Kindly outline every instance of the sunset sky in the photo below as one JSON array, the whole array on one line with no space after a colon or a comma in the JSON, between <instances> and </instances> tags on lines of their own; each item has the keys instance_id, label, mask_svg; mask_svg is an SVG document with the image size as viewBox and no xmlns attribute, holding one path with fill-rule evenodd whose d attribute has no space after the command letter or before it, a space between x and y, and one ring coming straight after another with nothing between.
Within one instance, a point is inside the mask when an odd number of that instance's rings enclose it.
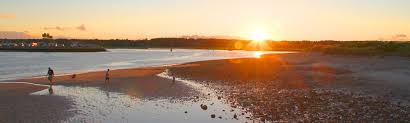
<instances>
[{"instance_id":1,"label":"sunset sky","mask_svg":"<svg viewBox=\"0 0 410 123\"><path fill-rule=\"evenodd\" d=\"M176 37L188 35L248 37L255 31L260 31L266 33L270 39L277 40L376 40L382 38L393 38L397 35L404 37L410 34L410 0L0 0L0 32L8 31L23 32L33 36L38 36L42 33L47 32L57 37L101 39L124 38L133 39L163 37Z\"/></svg>"}]
</instances>

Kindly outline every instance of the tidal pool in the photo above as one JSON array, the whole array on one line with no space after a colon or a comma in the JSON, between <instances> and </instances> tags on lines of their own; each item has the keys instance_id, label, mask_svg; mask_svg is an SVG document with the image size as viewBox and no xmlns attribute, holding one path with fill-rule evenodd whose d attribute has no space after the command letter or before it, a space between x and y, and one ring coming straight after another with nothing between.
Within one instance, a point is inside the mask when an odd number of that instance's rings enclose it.
<instances>
[{"instance_id":1,"label":"tidal pool","mask_svg":"<svg viewBox=\"0 0 410 123\"><path fill-rule=\"evenodd\" d=\"M105 91L99 87L64 86L58 85L52 87L52 94L49 89L33 93L31 95L58 96L63 96L73 101L73 108L68 111L73 112L74 116L63 122L87 122L110 123L114 122L118 123L127 122L131 123L138 122L156 122L179 123L183 122L202 123L216 122L220 123L245 122L252 122L248 118L252 115L244 112L241 107L236 107L234 108L229 105L228 101L222 98L218 99L216 92L210 88L194 82L175 78L176 82L181 82L196 89L203 94L200 96L182 98L151 98L149 99L130 96L123 93ZM157 76L173 79L165 72ZM206 110L201 107L201 105L206 105ZM213 118L210 116L212 115L216 116ZM235 114L237 117L233 118Z\"/></svg>"}]
</instances>

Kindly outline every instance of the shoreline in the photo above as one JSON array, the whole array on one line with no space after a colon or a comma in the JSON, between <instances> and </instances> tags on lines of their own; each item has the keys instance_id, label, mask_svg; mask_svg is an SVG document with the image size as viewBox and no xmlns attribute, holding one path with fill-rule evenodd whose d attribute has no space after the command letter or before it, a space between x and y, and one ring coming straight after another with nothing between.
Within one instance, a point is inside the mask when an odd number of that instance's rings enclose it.
<instances>
[{"instance_id":1,"label":"shoreline","mask_svg":"<svg viewBox=\"0 0 410 123\"><path fill-rule=\"evenodd\" d=\"M120 93L128 96L131 98L137 98L143 100L154 100L167 99L184 101L185 100L190 100L196 95L200 95L200 93L192 88L182 83L176 83L166 78L157 77L157 74L161 73L167 68L163 67L144 67L142 68L122 69L110 71L111 79L110 83L104 83L105 71L97 71L78 74L75 79L71 79L69 75L53 77L56 82L53 86L55 85L54 92L47 92L46 89L50 89L48 85L48 81L45 77L22 79L4 82L0 82L0 92L7 91L15 95L6 95L6 93L0 94L0 98L8 101L0 102L0 122L34 121L45 122L53 122L70 121L70 118L76 114L75 111L70 110L75 106L76 100L72 100L72 97L68 97L54 94L55 92L62 93L61 87L67 87L62 89L91 88L101 90L101 92L110 93ZM93 117L83 119L76 119L73 121L87 121L87 119L93 119ZM6 107L13 107L15 106L22 107L11 110ZM37 92L47 93L44 95L31 94ZM32 109L40 110L38 112L26 111ZM44 107L49 103L54 103L49 107ZM22 112L13 116L13 112ZM53 116L53 119L48 119L47 116ZM24 85L29 85L29 87L21 87ZM42 109L36 109L41 105ZM177 67L174 64L173 67ZM86 108L85 110L90 110Z\"/></svg>"},{"instance_id":2,"label":"shoreline","mask_svg":"<svg viewBox=\"0 0 410 123\"><path fill-rule=\"evenodd\" d=\"M103 48L0 48L0 52L106 52L107 50Z\"/></svg>"},{"instance_id":3,"label":"shoreline","mask_svg":"<svg viewBox=\"0 0 410 123\"><path fill-rule=\"evenodd\" d=\"M159 55L161 57L154 57L158 59L149 59L156 62L152 64L146 64L134 63L140 61L138 60L136 61L125 58L122 58L118 60L110 60L106 62L96 62L100 64L89 64L89 62L85 63L86 67L82 67L84 68L78 67L83 63L79 63L74 66L73 64L74 68L65 67L65 64L58 64L45 62L40 64L45 69L38 68L40 67L35 67L35 69L26 69L29 71L21 71L25 69L18 69L15 74L11 73L7 73L10 71L14 71L16 69L11 69L7 71L0 71L1 72L6 72L5 76L0 77L0 81L10 81L20 79L25 79L42 77L46 74L47 70L46 68L50 66L56 70L56 76L66 75L79 74L90 72L107 70L105 68L109 68L113 70L120 69L127 69L145 67L155 67L163 65L167 65L182 64L186 62L189 62L201 60L201 59L196 60L194 59L190 60L185 58L178 59L171 54L172 60L173 61L169 63L165 61L159 61L162 57L160 55L168 55L168 51L169 50L163 49L150 49L150 51L167 51L167 52L163 53ZM239 51L236 53L230 53L229 51L221 50L216 50L217 52L199 50L198 53L199 53L205 56L204 60L211 59L219 59L221 58L226 59L230 59L227 57L236 57L240 56L247 57L252 57L253 52L243 51ZM126 48L124 51L115 49L106 49L109 51L106 53L111 55L116 53L129 52ZM219 51L228 54L235 56L230 56L218 55ZM77 58L75 54L74 55L68 54L68 56L73 57L68 59L73 59ZM146 50L132 50L133 53L142 51L146 52ZM78 58L82 58L84 56L88 56L81 53ZM181 49L180 52L175 53L185 53L184 49ZM294 53L292 52L276 52L279 53ZM52 57L60 57L60 54L57 54L57 56ZM275 52L265 52L268 53L277 53ZM99 59L104 59L103 57L99 57ZM88 61L86 60L78 60L81 61ZM25 63L26 65L31 64L29 63ZM12 57L11 55L6 57ZM41 60L40 58L35 60ZM29 59L23 59L26 60L31 60ZM101 54L106 54L105 52ZM64 62L63 60L59 62ZM43 57L44 55L40 56Z\"/></svg>"},{"instance_id":4,"label":"shoreline","mask_svg":"<svg viewBox=\"0 0 410 123\"><path fill-rule=\"evenodd\" d=\"M40 91L48 88L48 86L44 85L31 83L25 82L1 82L0 85L0 96L13 96L28 95L32 93Z\"/></svg>"},{"instance_id":5,"label":"shoreline","mask_svg":"<svg viewBox=\"0 0 410 123\"><path fill-rule=\"evenodd\" d=\"M117 71L150 70L160 70L161 72L155 72L158 74L166 70L171 68L199 66L202 63L209 63L222 61L231 63L236 64L241 64L238 61L250 59L262 59L260 58L231 58L227 59L223 59L209 60L189 62L177 64L168 64L148 66L143 67L127 68L109 69L113 72ZM54 79L59 78L59 79L63 78L63 80L56 80L64 82L58 83L55 84L59 85L66 85L87 84L87 82L79 82L75 83L65 82L64 81L69 79L73 74L80 75L103 73L106 71L104 70L91 70L82 72L65 73L56 75ZM24 77L19 79L15 79L1 80L0 83L1 85L5 82L19 82L36 84L49 85L47 79L46 81L46 76L35 76L31 77ZM263 57L270 57L290 56L294 55L298 56L302 56L304 57L313 54L314 57L321 56L338 56L354 58L366 58L366 56L358 56L340 55L334 55L315 53L290 53L286 54L264 54ZM322 64L326 66L318 66L326 68L318 68L322 70L317 71L320 73L341 74L341 75L346 74L350 74L351 71L343 69L338 70L332 67L334 66L328 62L324 60ZM297 66L301 64L306 64L306 59L302 58L304 60L298 61L293 60L289 62L295 62ZM375 57L367 56L368 57L374 59L374 58L379 59L385 59L385 57ZM391 56L394 58L403 58L401 57ZM307 69L303 68L295 67L297 69ZM356 75L353 80L358 79ZM91 84L98 84L96 83L88 83ZM223 80L220 77L219 80ZM39 80L39 82L33 82ZM329 79L324 81L330 81ZM305 72L301 74L306 74ZM307 74L312 74L311 72ZM98 81L103 80L103 76L102 79ZM323 81L322 79L318 81ZM359 80L361 79L363 78L359 78ZM331 79L334 80L334 78ZM342 78L345 79L347 78Z\"/></svg>"},{"instance_id":6,"label":"shoreline","mask_svg":"<svg viewBox=\"0 0 410 123\"><path fill-rule=\"evenodd\" d=\"M162 65L157 65L145 67L127 68L114 69L110 69L110 78L111 78L109 83L104 82L105 70L99 70L86 72L82 72L67 74L59 74L54 77L54 85L67 86L93 87L97 87L101 88L107 85L114 86L117 88L115 91L120 91L125 85L142 84L141 88L145 86L150 86L148 83L152 82L157 84L154 86L163 86L169 84L176 84L169 78L165 78L158 75L166 71L167 69L172 68L194 66L196 65L172 64L166 64ZM28 84L34 86L46 87L49 88L50 84L46 76L39 76L35 77L27 77L19 79L11 80L0 81L0 85L9 83L22 84ZM196 91L186 85L182 83L177 83L176 86L181 87L180 90L171 90L174 92L168 93L163 93L159 94L151 93L154 91L149 91L152 92L148 94L149 97L166 96L188 96L187 94L192 92L197 93ZM76 78L72 78L72 74L76 74ZM31 93L34 93L42 90L31 91ZM144 81L143 83L135 82L136 81ZM183 90L187 90L187 92L182 92ZM178 91L183 93L177 93Z\"/></svg>"},{"instance_id":7,"label":"shoreline","mask_svg":"<svg viewBox=\"0 0 410 123\"><path fill-rule=\"evenodd\" d=\"M168 88L174 84L170 78L161 78L157 75L166 72L171 76L184 80L190 80L217 90L217 96L226 99L233 106L243 107L255 116L250 119L258 119L262 121L276 121L280 120L291 121L299 121L303 120L314 121L406 121L406 115L410 114L410 109L405 100L409 101L408 90L396 89L402 87L408 87L406 82L389 80L388 76L377 76L381 69L385 69L398 77L407 77L401 75L410 68L402 68L396 71L397 61L405 65L408 61L392 57L385 58L373 57L364 57L300 53L296 54L284 54L264 55L260 58L242 58L211 60L174 64L162 65L154 67L146 67L111 70L111 76L114 82L108 84L114 89L104 90L104 79L105 71L96 71L77 74L77 79L71 79L69 74L55 77L56 85L71 86L98 87L104 91L111 91L123 93L137 98L154 98L169 97L176 98L191 97L193 93L198 94L198 90L178 82L174 88ZM24 81L39 84L49 84L45 77L18 79L14 81ZM395 98L402 99L399 103L392 103ZM303 109L304 113L290 106L297 106L297 109ZM131 90L140 90L143 94L134 92ZM260 105L269 106L264 110ZM347 113L346 107L353 112ZM315 108L316 107L326 107L329 109ZM362 94L355 92L368 91ZM389 113L395 116L388 118ZM333 105L333 103L340 103L340 105ZM338 114L332 113L334 109ZM294 115L283 113L296 113ZM370 109L363 109L364 106ZM371 112L363 112L367 110ZM394 113L398 111L402 113ZM362 115L367 117L359 117Z\"/></svg>"},{"instance_id":8,"label":"shoreline","mask_svg":"<svg viewBox=\"0 0 410 123\"><path fill-rule=\"evenodd\" d=\"M75 72L70 72L59 74L57 74L53 77L70 76L74 74L85 74L93 72L101 72L106 70L100 69L96 69L94 70L87 70ZM19 80L23 80L34 79L44 78L48 76L42 75L38 75L40 76L23 77L8 79L0 80L0 84L4 82ZM167 64L163 65L158 65L143 67L126 68L111 69L110 67L110 71L113 70L119 70L136 69L150 68L163 67L176 65L180 65L178 64Z\"/></svg>"}]
</instances>

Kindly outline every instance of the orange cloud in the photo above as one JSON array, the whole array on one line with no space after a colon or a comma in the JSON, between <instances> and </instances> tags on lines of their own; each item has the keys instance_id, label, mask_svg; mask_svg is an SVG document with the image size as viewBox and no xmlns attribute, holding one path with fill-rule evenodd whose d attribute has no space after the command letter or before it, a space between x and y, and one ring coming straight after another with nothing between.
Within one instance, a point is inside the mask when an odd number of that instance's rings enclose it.
<instances>
[{"instance_id":1,"label":"orange cloud","mask_svg":"<svg viewBox=\"0 0 410 123\"><path fill-rule=\"evenodd\" d=\"M394 40L400 41L404 40L408 40L408 36L405 34L395 34L397 35L393 35L392 38Z\"/></svg>"},{"instance_id":2,"label":"orange cloud","mask_svg":"<svg viewBox=\"0 0 410 123\"><path fill-rule=\"evenodd\" d=\"M62 27L58 26L54 27L45 27L44 30L56 30L63 31L67 29L67 28Z\"/></svg>"},{"instance_id":3,"label":"orange cloud","mask_svg":"<svg viewBox=\"0 0 410 123\"><path fill-rule=\"evenodd\" d=\"M75 28L82 31L86 31L86 26L85 28L84 24L81 25Z\"/></svg>"},{"instance_id":4,"label":"orange cloud","mask_svg":"<svg viewBox=\"0 0 410 123\"><path fill-rule=\"evenodd\" d=\"M82 24L82 25L74 27L64 27L60 26L50 27L45 27L42 29L47 30L53 30L64 31L74 29L82 31L86 31L86 28L84 24Z\"/></svg>"},{"instance_id":5,"label":"orange cloud","mask_svg":"<svg viewBox=\"0 0 410 123\"><path fill-rule=\"evenodd\" d=\"M29 35L28 32L24 32L8 31L0 31L0 39L6 38L9 39L27 39L36 38L36 37Z\"/></svg>"},{"instance_id":6,"label":"orange cloud","mask_svg":"<svg viewBox=\"0 0 410 123\"><path fill-rule=\"evenodd\" d=\"M0 13L0 19L15 19L16 17L16 15L15 14L7 13Z\"/></svg>"}]
</instances>

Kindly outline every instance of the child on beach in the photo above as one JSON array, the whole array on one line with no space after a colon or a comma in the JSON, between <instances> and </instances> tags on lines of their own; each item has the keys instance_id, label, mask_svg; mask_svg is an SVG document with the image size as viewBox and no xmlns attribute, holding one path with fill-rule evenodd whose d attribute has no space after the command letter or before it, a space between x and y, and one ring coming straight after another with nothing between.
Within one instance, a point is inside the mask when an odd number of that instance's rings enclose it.
<instances>
[{"instance_id":1,"label":"child on beach","mask_svg":"<svg viewBox=\"0 0 410 123\"><path fill-rule=\"evenodd\" d=\"M48 78L49 82L50 80L50 85L54 84L53 83L54 72L49 66L48 70L48 74L47 72Z\"/></svg>"},{"instance_id":2,"label":"child on beach","mask_svg":"<svg viewBox=\"0 0 410 123\"><path fill-rule=\"evenodd\" d=\"M109 73L110 69L107 69L105 76L105 83L109 82L110 80Z\"/></svg>"}]
</instances>

